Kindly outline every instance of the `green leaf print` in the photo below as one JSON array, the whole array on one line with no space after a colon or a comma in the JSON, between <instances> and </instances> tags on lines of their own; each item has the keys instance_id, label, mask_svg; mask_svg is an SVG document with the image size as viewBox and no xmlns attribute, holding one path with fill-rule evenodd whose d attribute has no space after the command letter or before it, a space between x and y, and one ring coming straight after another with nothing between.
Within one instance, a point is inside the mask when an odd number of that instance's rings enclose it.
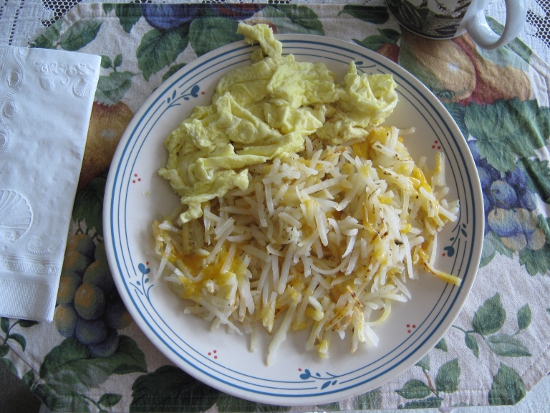
<instances>
[{"instance_id":1,"label":"green leaf print","mask_svg":"<svg viewBox=\"0 0 550 413\"><path fill-rule=\"evenodd\" d=\"M55 412L90 412L89 403L91 400L85 396L77 393L65 385L49 384L38 384L32 391L41 399L45 406L47 406L50 411Z\"/></svg>"},{"instance_id":2,"label":"green leaf print","mask_svg":"<svg viewBox=\"0 0 550 413\"><path fill-rule=\"evenodd\" d=\"M525 304L524 306L519 309L517 314L518 328L519 331L523 330L527 328L528 328L531 323L532 319L532 313L529 304Z\"/></svg>"},{"instance_id":3,"label":"green leaf print","mask_svg":"<svg viewBox=\"0 0 550 413\"><path fill-rule=\"evenodd\" d=\"M465 333L465 344L474 354L479 359L479 347L477 339L472 333L480 334L490 350L495 354L502 357L530 357L531 354L528 349L516 336L523 330L529 327L531 320L531 309L527 303L519 309L517 313L517 319L518 331L513 335L497 331L503 327L506 317L505 311L501 304L500 295L497 293L491 298L487 300L477 310L472 321L473 330L467 331L457 326L452 326Z\"/></svg>"},{"instance_id":4,"label":"green leaf print","mask_svg":"<svg viewBox=\"0 0 550 413\"><path fill-rule=\"evenodd\" d=\"M402 388L396 391L399 395L407 399L419 399L427 397L431 394L431 389L425 383L420 380L416 379L411 379L404 384Z\"/></svg>"},{"instance_id":5,"label":"green leaf print","mask_svg":"<svg viewBox=\"0 0 550 413\"><path fill-rule=\"evenodd\" d=\"M354 5L348 4L338 13L338 17L343 14L347 14L365 22L375 24L382 24L386 23L389 19L389 12L386 6L372 6Z\"/></svg>"},{"instance_id":6,"label":"green leaf print","mask_svg":"<svg viewBox=\"0 0 550 413\"><path fill-rule=\"evenodd\" d=\"M17 369L11 360L7 358L0 358L0 362L2 362L11 372L17 376L18 376L18 372Z\"/></svg>"},{"instance_id":7,"label":"green leaf print","mask_svg":"<svg viewBox=\"0 0 550 413\"><path fill-rule=\"evenodd\" d=\"M119 343L115 352L115 353L108 357L95 359L97 365L105 364L104 368L113 372L111 374L121 375L147 371L146 361L143 353L139 348L133 339L122 334L119 339Z\"/></svg>"},{"instance_id":8,"label":"green leaf print","mask_svg":"<svg viewBox=\"0 0 550 413\"><path fill-rule=\"evenodd\" d=\"M476 358L479 358L479 346L477 341L473 335L469 333L465 333L465 342L467 347L472 351Z\"/></svg>"},{"instance_id":9,"label":"green leaf print","mask_svg":"<svg viewBox=\"0 0 550 413\"><path fill-rule=\"evenodd\" d=\"M399 39L401 38L401 34L400 32L393 29L388 28L384 28L382 29L377 29L381 36L382 36L388 40L388 42L393 43L391 44L396 44Z\"/></svg>"},{"instance_id":10,"label":"green leaf print","mask_svg":"<svg viewBox=\"0 0 550 413\"><path fill-rule=\"evenodd\" d=\"M39 322L30 320L18 320L18 325L23 328L28 328L33 326L39 324Z\"/></svg>"},{"instance_id":11,"label":"green leaf print","mask_svg":"<svg viewBox=\"0 0 550 413\"><path fill-rule=\"evenodd\" d=\"M497 293L491 298L486 300L482 306L478 309L474 315L472 323L474 331L483 336L489 335L494 333L501 329L504 324L506 317L506 313L504 308L502 305L499 293Z\"/></svg>"},{"instance_id":12,"label":"green leaf print","mask_svg":"<svg viewBox=\"0 0 550 413\"><path fill-rule=\"evenodd\" d=\"M372 35L368 36L362 40L353 39L353 41L362 46L374 51L376 51L382 46L386 44L390 44L395 45L402 34L392 29L377 29L380 34L378 35Z\"/></svg>"},{"instance_id":13,"label":"green leaf print","mask_svg":"<svg viewBox=\"0 0 550 413\"><path fill-rule=\"evenodd\" d=\"M531 354L525 346L516 338L507 334L503 333L499 333L491 336L487 338L486 342L492 351L496 354L500 356L509 357L518 357L531 356Z\"/></svg>"},{"instance_id":14,"label":"green leaf print","mask_svg":"<svg viewBox=\"0 0 550 413\"><path fill-rule=\"evenodd\" d=\"M242 35L236 33L239 22L233 19L220 17L205 17L195 19L191 22L189 38L191 45L198 56L202 55L220 47L243 39Z\"/></svg>"},{"instance_id":15,"label":"green leaf print","mask_svg":"<svg viewBox=\"0 0 550 413\"><path fill-rule=\"evenodd\" d=\"M23 351L25 350L26 346L26 342L25 338L21 334L13 333L6 338L9 340L13 340L18 343Z\"/></svg>"},{"instance_id":16,"label":"green leaf print","mask_svg":"<svg viewBox=\"0 0 550 413\"><path fill-rule=\"evenodd\" d=\"M55 49L57 43L59 39L61 33L63 20L59 19L47 29L44 33L39 36L31 43L31 47L49 49Z\"/></svg>"},{"instance_id":17,"label":"green leaf print","mask_svg":"<svg viewBox=\"0 0 550 413\"><path fill-rule=\"evenodd\" d=\"M10 326L9 318L5 317L2 317L0 321L0 328L4 333L8 333Z\"/></svg>"},{"instance_id":18,"label":"green leaf print","mask_svg":"<svg viewBox=\"0 0 550 413\"><path fill-rule=\"evenodd\" d=\"M78 223L78 222L85 221L88 229L94 228L99 236L103 236L102 217L103 202L106 180L106 173L103 174L95 178L86 186L78 191L76 194L72 215L73 220Z\"/></svg>"},{"instance_id":19,"label":"green leaf print","mask_svg":"<svg viewBox=\"0 0 550 413\"><path fill-rule=\"evenodd\" d=\"M382 397L380 389L376 389L369 392L360 395L355 398L353 402L353 407L352 407L354 411L368 410L379 409L381 406L382 401Z\"/></svg>"},{"instance_id":20,"label":"green leaf print","mask_svg":"<svg viewBox=\"0 0 550 413\"><path fill-rule=\"evenodd\" d=\"M167 72L163 75L162 80L163 82L167 80L168 78L174 74L180 69L186 65L185 63L181 63L183 64L178 64L171 66Z\"/></svg>"},{"instance_id":21,"label":"green leaf print","mask_svg":"<svg viewBox=\"0 0 550 413\"><path fill-rule=\"evenodd\" d=\"M117 4L115 7L115 13L119 20L121 26L126 33L130 33L133 26L138 22L142 15L140 3L131 3L129 4Z\"/></svg>"},{"instance_id":22,"label":"green leaf print","mask_svg":"<svg viewBox=\"0 0 550 413\"><path fill-rule=\"evenodd\" d=\"M467 141L469 134L469 132L465 122L465 115L466 107L458 103L444 103L445 108L447 109L457 124L461 132Z\"/></svg>"},{"instance_id":23,"label":"green leaf print","mask_svg":"<svg viewBox=\"0 0 550 413\"><path fill-rule=\"evenodd\" d=\"M296 5L271 5L264 8L262 12L264 17L271 21L276 28L276 32L280 34L289 33L325 35L323 27L316 13L306 6Z\"/></svg>"},{"instance_id":24,"label":"green leaf print","mask_svg":"<svg viewBox=\"0 0 550 413\"><path fill-rule=\"evenodd\" d=\"M32 389L44 402L51 411L71 411L86 412L90 411L89 405L111 407L118 403L120 396L113 394L103 394L98 401L94 401L88 391L92 388L96 388L112 376L146 371L145 356L132 339L126 336L120 336L119 343L115 353L105 358L92 358L89 348L74 338L65 339L59 346L55 347L46 355L39 371L40 380L34 382Z\"/></svg>"},{"instance_id":25,"label":"green leaf print","mask_svg":"<svg viewBox=\"0 0 550 413\"><path fill-rule=\"evenodd\" d=\"M415 364L422 368L424 375L427 379L427 383L418 379L412 379L406 382L401 389L394 391L405 399L418 399L399 406L398 409L428 408L440 406L442 401L441 393L451 393L457 391L460 381L461 370L457 358L449 361L440 366L434 382L429 373L429 360L426 355L424 362Z\"/></svg>"},{"instance_id":26,"label":"green leaf print","mask_svg":"<svg viewBox=\"0 0 550 413\"><path fill-rule=\"evenodd\" d=\"M484 241L482 249L482 253L479 267L481 268L489 264L495 256L496 255L496 251L494 247L491 243L486 241L489 236L496 237L496 235L490 231L489 231L485 237L485 241Z\"/></svg>"},{"instance_id":27,"label":"green leaf print","mask_svg":"<svg viewBox=\"0 0 550 413\"><path fill-rule=\"evenodd\" d=\"M454 359L446 363L441 366L436 377L435 381L436 391L441 392L451 393L457 391L460 382L460 378L461 370L457 359Z\"/></svg>"},{"instance_id":28,"label":"green leaf print","mask_svg":"<svg viewBox=\"0 0 550 413\"><path fill-rule=\"evenodd\" d=\"M152 411L173 412L191 412L204 411L210 409L220 396L220 392L208 386L193 378L181 370L173 366L162 366L154 372L138 377L132 386L132 401L130 405L130 412L148 412Z\"/></svg>"},{"instance_id":29,"label":"green leaf print","mask_svg":"<svg viewBox=\"0 0 550 413\"><path fill-rule=\"evenodd\" d=\"M488 399L489 405L495 406L502 405L513 405L515 404L525 397L526 393L525 387L520 375L513 369L501 363L498 372L493 378L493 382L488 395Z\"/></svg>"},{"instance_id":30,"label":"green leaf print","mask_svg":"<svg viewBox=\"0 0 550 413\"><path fill-rule=\"evenodd\" d=\"M547 241L550 240L550 218L546 218L541 214L540 213L537 217L537 222L538 222L537 226L541 229L544 234Z\"/></svg>"},{"instance_id":31,"label":"green leaf print","mask_svg":"<svg viewBox=\"0 0 550 413\"><path fill-rule=\"evenodd\" d=\"M113 64L113 69L115 69L116 70L120 65L121 67L122 61L122 54L118 54L115 58Z\"/></svg>"},{"instance_id":32,"label":"green leaf print","mask_svg":"<svg viewBox=\"0 0 550 413\"><path fill-rule=\"evenodd\" d=\"M241 413L264 412L282 412L290 410L290 407L286 407L262 404L249 401L228 395L224 393L220 393L219 397L216 404L218 412L223 413L230 413L237 412Z\"/></svg>"},{"instance_id":33,"label":"green leaf print","mask_svg":"<svg viewBox=\"0 0 550 413\"><path fill-rule=\"evenodd\" d=\"M102 68L107 69L108 69L112 67L112 61L109 56L101 55L101 60L100 64Z\"/></svg>"},{"instance_id":34,"label":"green leaf print","mask_svg":"<svg viewBox=\"0 0 550 413\"><path fill-rule=\"evenodd\" d=\"M524 265L528 273L532 276L539 274L543 275L547 273L550 268L550 245L546 242L542 248L537 250L532 250L528 248L525 248L519 251L519 261L521 265Z\"/></svg>"},{"instance_id":35,"label":"green leaf print","mask_svg":"<svg viewBox=\"0 0 550 413\"><path fill-rule=\"evenodd\" d=\"M112 72L107 76L100 76L98 82L94 100L99 103L111 106L119 103L130 88L132 84L132 79L135 75L130 72L126 71L124 72Z\"/></svg>"},{"instance_id":36,"label":"green leaf print","mask_svg":"<svg viewBox=\"0 0 550 413\"><path fill-rule=\"evenodd\" d=\"M27 387L31 388L35 380L35 375L33 370L30 370L22 376L22 380L25 384Z\"/></svg>"},{"instance_id":37,"label":"green leaf print","mask_svg":"<svg viewBox=\"0 0 550 413\"><path fill-rule=\"evenodd\" d=\"M512 258L514 253L513 250L505 246L500 237L492 231L488 231L488 232L485 236L483 245L482 256L482 261L480 267L488 264L494 257L496 252L507 257Z\"/></svg>"},{"instance_id":38,"label":"green leaf print","mask_svg":"<svg viewBox=\"0 0 550 413\"><path fill-rule=\"evenodd\" d=\"M430 371L430 359L429 354L425 356L417 363L416 362L416 366L420 367L425 371Z\"/></svg>"},{"instance_id":39,"label":"green leaf print","mask_svg":"<svg viewBox=\"0 0 550 413\"><path fill-rule=\"evenodd\" d=\"M109 13L115 8L116 4L114 3L103 3L102 6L104 13L107 14Z\"/></svg>"},{"instance_id":40,"label":"green leaf print","mask_svg":"<svg viewBox=\"0 0 550 413\"><path fill-rule=\"evenodd\" d=\"M38 323L34 321L20 320L16 320L10 325L10 319L6 317L2 317L0 323L0 329L5 335L0 334L0 358L6 356L11 348L9 341L16 342L24 352L26 348L26 340L24 336L18 333L11 332L15 328L13 327L19 326L23 328L27 328Z\"/></svg>"},{"instance_id":41,"label":"green leaf print","mask_svg":"<svg viewBox=\"0 0 550 413\"><path fill-rule=\"evenodd\" d=\"M2 358L6 356L9 353L10 349L9 345L5 344L1 344L0 347L0 358Z\"/></svg>"},{"instance_id":42,"label":"green leaf print","mask_svg":"<svg viewBox=\"0 0 550 413\"><path fill-rule=\"evenodd\" d=\"M146 371L145 356L132 339L126 336L120 336L118 347L114 354L104 358L93 358L88 347L80 343L74 338L67 338L61 344L54 348L46 355L39 371L40 377L50 385L65 386L71 389L84 392L89 389L97 387L114 374L123 374Z\"/></svg>"},{"instance_id":43,"label":"green leaf print","mask_svg":"<svg viewBox=\"0 0 550 413\"><path fill-rule=\"evenodd\" d=\"M436 345L434 348L446 352L448 351L448 348L446 343L445 338L442 338Z\"/></svg>"},{"instance_id":44,"label":"green leaf print","mask_svg":"<svg viewBox=\"0 0 550 413\"><path fill-rule=\"evenodd\" d=\"M139 67L146 81L148 81L151 76L175 61L178 55L184 51L188 44L189 40L189 26L185 25L173 30L167 31L154 29L146 33L142 38L136 52Z\"/></svg>"},{"instance_id":45,"label":"green leaf print","mask_svg":"<svg viewBox=\"0 0 550 413\"><path fill-rule=\"evenodd\" d=\"M521 167L525 172L525 176L527 180L527 186L533 191L538 194L545 203L550 203L550 165L548 161L544 161L537 158L523 158L518 161Z\"/></svg>"},{"instance_id":46,"label":"green leaf print","mask_svg":"<svg viewBox=\"0 0 550 413\"><path fill-rule=\"evenodd\" d=\"M73 25L68 28L66 32L61 35L59 45L63 50L75 51L82 48L95 39L100 29L103 22L98 19L84 19L78 21Z\"/></svg>"},{"instance_id":47,"label":"green leaf print","mask_svg":"<svg viewBox=\"0 0 550 413\"><path fill-rule=\"evenodd\" d=\"M109 393L102 395L98 402L98 404L106 407L110 407L114 406L122 399L122 395L110 393Z\"/></svg>"},{"instance_id":48,"label":"green leaf print","mask_svg":"<svg viewBox=\"0 0 550 413\"><path fill-rule=\"evenodd\" d=\"M513 61L510 60L520 57L525 63L529 64L531 59L532 51L525 43L518 38L515 39L503 47L498 48L505 58L501 60L493 60L494 62L499 64L503 67L507 64L513 65ZM504 26L500 22L489 16L487 16L487 21L493 30L500 35L504 30ZM512 54L516 55L506 59L506 54ZM487 50L481 49L481 53L489 51ZM513 67L520 67L518 64ZM529 70L527 64L527 68L525 71Z\"/></svg>"},{"instance_id":49,"label":"green leaf print","mask_svg":"<svg viewBox=\"0 0 550 413\"><path fill-rule=\"evenodd\" d=\"M498 100L490 105L480 105L472 103L466 108L465 117L465 123L471 135L477 139L477 146L482 157L486 158L490 164L502 173L515 169L517 156L524 157L530 157L536 154L535 151L545 146L550 135L550 116L549 108L545 107L541 108L536 100L522 102L515 98L510 100Z\"/></svg>"}]
</instances>

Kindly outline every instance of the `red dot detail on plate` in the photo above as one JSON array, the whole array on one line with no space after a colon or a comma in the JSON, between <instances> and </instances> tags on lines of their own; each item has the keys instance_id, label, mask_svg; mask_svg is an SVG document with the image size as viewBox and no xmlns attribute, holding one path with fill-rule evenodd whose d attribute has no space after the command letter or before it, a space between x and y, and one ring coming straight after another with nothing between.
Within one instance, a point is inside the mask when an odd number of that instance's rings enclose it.
<instances>
[{"instance_id":1,"label":"red dot detail on plate","mask_svg":"<svg viewBox=\"0 0 550 413\"><path fill-rule=\"evenodd\" d=\"M212 353L210 352L208 352L208 356L211 356Z\"/></svg>"},{"instance_id":2,"label":"red dot detail on plate","mask_svg":"<svg viewBox=\"0 0 550 413\"><path fill-rule=\"evenodd\" d=\"M441 146L438 146L438 149L441 149Z\"/></svg>"},{"instance_id":3,"label":"red dot detail on plate","mask_svg":"<svg viewBox=\"0 0 550 413\"><path fill-rule=\"evenodd\" d=\"M411 327L410 326L410 324L407 324L407 328Z\"/></svg>"},{"instance_id":4,"label":"red dot detail on plate","mask_svg":"<svg viewBox=\"0 0 550 413\"><path fill-rule=\"evenodd\" d=\"M437 144L438 144L438 140L435 140L434 143Z\"/></svg>"},{"instance_id":5,"label":"red dot detail on plate","mask_svg":"<svg viewBox=\"0 0 550 413\"><path fill-rule=\"evenodd\" d=\"M435 145L432 145L432 148L435 149Z\"/></svg>"},{"instance_id":6,"label":"red dot detail on plate","mask_svg":"<svg viewBox=\"0 0 550 413\"><path fill-rule=\"evenodd\" d=\"M416 325L412 325L413 330L415 327L416 329Z\"/></svg>"},{"instance_id":7,"label":"red dot detail on plate","mask_svg":"<svg viewBox=\"0 0 550 413\"><path fill-rule=\"evenodd\" d=\"M411 330L408 330L409 335L411 332Z\"/></svg>"},{"instance_id":8,"label":"red dot detail on plate","mask_svg":"<svg viewBox=\"0 0 550 413\"><path fill-rule=\"evenodd\" d=\"M205 92L201 92L202 95L205 95Z\"/></svg>"},{"instance_id":9,"label":"red dot detail on plate","mask_svg":"<svg viewBox=\"0 0 550 413\"><path fill-rule=\"evenodd\" d=\"M302 369L303 368L298 368L298 372L299 370L301 373Z\"/></svg>"},{"instance_id":10,"label":"red dot detail on plate","mask_svg":"<svg viewBox=\"0 0 550 413\"><path fill-rule=\"evenodd\" d=\"M219 357L215 356L214 355L214 359L217 359Z\"/></svg>"},{"instance_id":11,"label":"red dot detail on plate","mask_svg":"<svg viewBox=\"0 0 550 413\"><path fill-rule=\"evenodd\" d=\"M213 353L217 353L217 350L214 350Z\"/></svg>"},{"instance_id":12,"label":"red dot detail on plate","mask_svg":"<svg viewBox=\"0 0 550 413\"><path fill-rule=\"evenodd\" d=\"M131 181L134 183L136 183L136 181L134 180Z\"/></svg>"},{"instance_id":13,"label":"red dot detail on plate","mask_svg":"<svg viewBox=\"0 0 550 413\"><path fill-rule=\"evenodd\" d=\"M446 255L446 253L442 253L442 256L445 257Z\"/></svg>"}]
</instances>

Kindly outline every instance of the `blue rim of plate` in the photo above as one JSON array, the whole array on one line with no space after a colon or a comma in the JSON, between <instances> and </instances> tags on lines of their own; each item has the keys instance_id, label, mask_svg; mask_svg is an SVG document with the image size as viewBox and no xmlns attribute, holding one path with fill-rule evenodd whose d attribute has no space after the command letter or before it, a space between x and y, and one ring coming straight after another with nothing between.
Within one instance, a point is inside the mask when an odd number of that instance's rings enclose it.
<instances>
[{"instance_id":1,"label":"blue rim of plate","mask_svg":"<svg viewBox=\"0 0 550 413\"><path fill-rule=\"evenodd\" d=\"M218 71L225 71L230 67L250 62L249 55L256 47L237 42L204 55L182 68L155 91L135 115L122 138L113 159L106 186L103 218L106 250L113 275L121 296L136 322L148 338L173 362L192 376L228 394L259 402L284 405L311 405L327 403L369 391L396 377L421 359L443 336L458 314L472 286L480 260L483 235L483 212L481 189L474 164L463 136L450 115L436 97L414 77L391 61L369 50L344 41L309 35L278 35L284 46L284 52L306 60L320 56L347 65L351 59L355 61L359 71L392 73L398 85L399 97L422 107L421 113L439 141L446 156L461 204L460 217L453 229L457 234L456 254L451 271L463 278L461 287L445 285L431 310L412 335L399 343L392 343L392 349L383 356L349 371L335 375L328 373L320 378L306 375L289 380L274 380L243 373L205 359L184 341L171 326L167 325L151 303L149 294L152 285L146 287L143 268L132 257L127 231L129 179L140 155L144 144L155 125L173 105L185 103L185 97L192 95L197 86ZM459 239L459 234L472 234ZM217 66L220 70L207 71ZM143 226L150 226L150 222L144 222Z\"/></svg>"}]
</instances>

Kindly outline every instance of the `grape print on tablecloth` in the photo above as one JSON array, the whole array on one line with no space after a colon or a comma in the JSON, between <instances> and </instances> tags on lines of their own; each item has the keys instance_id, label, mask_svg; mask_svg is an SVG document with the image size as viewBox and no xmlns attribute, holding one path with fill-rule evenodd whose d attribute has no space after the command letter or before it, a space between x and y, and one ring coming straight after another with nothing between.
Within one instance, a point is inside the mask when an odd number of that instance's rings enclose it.
<instances>
[{"instance_id":1,"label":"grape print on tablecloth","mask_svg":"<svg viewBox=\"0 0 550 413\"><path fill-rule=\"evenodd\" d=\"M39 379L33 383L33 391L41 398L48 401L48 407L54 411L89 411L90 405L102 411L118 404L123 396L113 393L100 394L96 400L84 394L93 388L97 388L112 375L120 375L147 371L145 357L132 338L119 334L118 330L128 327L132 320L123 303L114 284L107 261L104 245L101 241L79 230L68 242L58 292L54 321L55 328L65 339L46 355L39 371Z\"/></svg>"},{"instance_id":2,"label":"grape print on tablecloth","mask_svg":"<svg viewBox=\"0 0 550 413\"><path fill-rule=\"evenodd\" d=\"M526 247L536 250L543 247L545 240L544 233L537 226L537 219L533 212L537 206L535 194L526 186L526 174L518 165L514 170L505 172L504 176L489 163L486 158L482 158L477 147L477 140L470 140L468 144L476 165L483 192L484 207L486 227L485 234L492 230L508 248L518 251Z\"/></svg>"},{"instance_id":3,"label":"grape print on tablecloth","mask_svg":"<svg viewBox=\"0 0 550 413\"><path fill-rule=\"evenodd\" d=\"M471 102L467 107L456 103L446 105L466 137L477 168L483 191L486 226L481 267L490 263L497 253L511 258L518 255L520 263L530 275L546 274L550 268L550 228L548 220L544 217L546 206L550 201L550 188L544 184L544 179L534 180L533 176L550 177L550 171L547 161L540 158L538 152L547 145L547 138L550 134L550 109L546 107L539 107L536 101L522 101L515 98L510 100L498 100L486 106Z\"/></svg>"},{"instance_id":4,"label":"grape print on tablecloth","mask_svg":"<svg viewBox=\"0 0 550 413\"><path fill-rule=\"evenodd\" d=\"M54 322L59 333L65 337L74 337L89 348L94 357L106 357L111 355L115 352L119 342L118 330L127 327L132 321L115 287L105 254L105 249L102 243L96 245L93 238L82 232L73 236L68 243L58 292L57 307L54 316Z\"/></svg>"},{"instance_id":5,"label":"grape print on tablecloth","mask_svg":"<svg viewBox=\"0 0 550 413\"><path fill-rule=\"evenodd\" d=\"M485 239L481 266L487 265L497 253L511 257L517 252L520 256L520 261L531 275L539 273L544 274L549 267L544 264L549 262L544 258L548 249L548 223L537 210L539 200L528 184L526 174L519 161L514 170L507 170L504 174L500 172L484 158L480 155L476 140L470 140L468 144L475 161L483 192L485 220ZM536 258L542 256L542 261Z\"/></svg>"}]
</instances>

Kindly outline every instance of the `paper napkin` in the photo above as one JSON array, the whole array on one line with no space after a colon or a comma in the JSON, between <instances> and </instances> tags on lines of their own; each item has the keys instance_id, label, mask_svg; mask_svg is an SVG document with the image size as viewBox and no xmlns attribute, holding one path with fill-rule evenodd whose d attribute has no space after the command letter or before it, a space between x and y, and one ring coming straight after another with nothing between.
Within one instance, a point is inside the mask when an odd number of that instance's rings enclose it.
<instances>
[{"instance_id":1,"label":"paper napkin","mask_svg":"<svg viewBox=\"0 0 550 413\"><path fill-rule=\"evenodd\" d=\"M0 316L12 318L45 321L52 321L72 210L83 157L92 105L99 75L100 56L72 52L5 46L0 47Z\"/></svg>"}]
</instances>

